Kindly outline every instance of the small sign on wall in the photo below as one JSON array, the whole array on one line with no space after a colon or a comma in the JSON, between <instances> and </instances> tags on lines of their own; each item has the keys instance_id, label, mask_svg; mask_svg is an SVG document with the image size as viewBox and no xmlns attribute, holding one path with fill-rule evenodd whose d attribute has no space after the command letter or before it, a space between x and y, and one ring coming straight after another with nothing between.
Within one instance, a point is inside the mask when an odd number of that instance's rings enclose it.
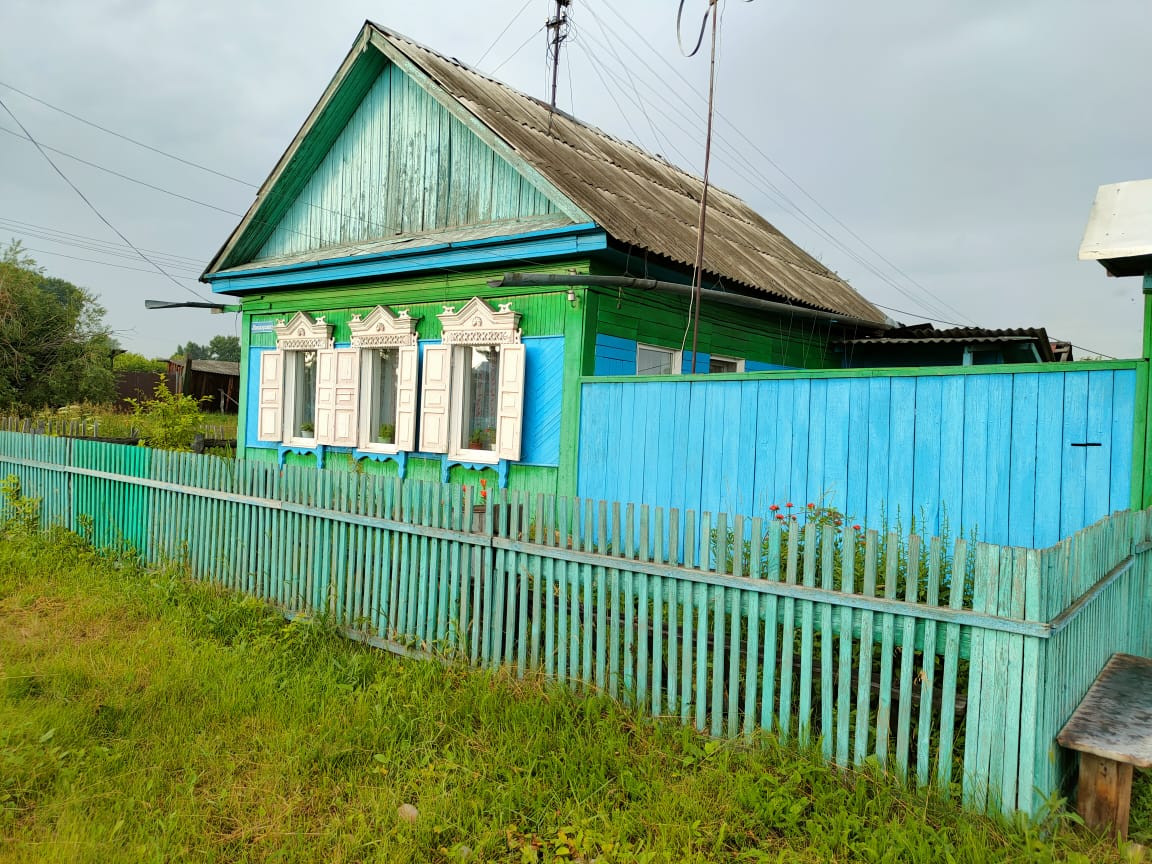
<instances>
[{"instance_id":1,"label":"small sign on wall","mask_svg":"<svg viewBox=\"0 0 1152 864\"><path fill-rule=\"evenodd\" d=\"M268 333L274 331L275 321L273 320L269 320L265 321L254 321L251 326L251 333Z\"/></svg>"}]
</instances>

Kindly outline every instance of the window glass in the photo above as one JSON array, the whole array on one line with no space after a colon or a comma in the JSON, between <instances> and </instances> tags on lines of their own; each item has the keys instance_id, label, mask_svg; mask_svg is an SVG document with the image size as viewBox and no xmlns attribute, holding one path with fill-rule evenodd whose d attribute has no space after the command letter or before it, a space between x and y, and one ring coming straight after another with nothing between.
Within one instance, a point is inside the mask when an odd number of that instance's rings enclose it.
<instances>
[{"instance_id":1,"label":"window glass","mask_svg":"<svg viewBox=\"0 0 1152 864\"><path fill-rule=\"evenodd\" d=\"M315 438L316 365L317 351L289 351L294 368L293 373L292 414L291 435L295 438Z\"/></svg>"},{"instance_id":2,"label":"window glass","mask_svg":"<svg viewBox=\"0 0 1152 864\"><path fill-rule=\"evenodd\" d=\"M643 345L637 345L637 375L669 375L674 373L673 365L675 354L673 350Z\"/></svg>"},{"instance_id":3,"label":"window glass","mask_svg":"<svg viewBox=\"0 0 1152 864\"><path fill-rule=\"evenodd\" d=\"M399 372L398 351L393 348L374 350L367 352L370 366L369 380L371 380L369 440L373 443L392 445L396 442L396 399Z\"/></svg>"},{"instance_id":4,"label":"window glass","mask_svg":"<svg viewBox=\"0 0 1152 864\"><path fill-rule=\"evenodd\" d=\"M460 445L462 449L492 451L495 447L496 423L498 406L499 372L499 356L496 346L462 348L463 408Z\"/></svg>"},{"instance_id":5,"label":"window glass","mask_svg":"<svg viewBox=\"0 0 1152 864\"><path fill-rule=\"evenodd\" d=\"M733 373L739 372L739 361L734 359L711 356L709 359L709 365L708 372L712 374Z\"/></svg>"}]
</instances>

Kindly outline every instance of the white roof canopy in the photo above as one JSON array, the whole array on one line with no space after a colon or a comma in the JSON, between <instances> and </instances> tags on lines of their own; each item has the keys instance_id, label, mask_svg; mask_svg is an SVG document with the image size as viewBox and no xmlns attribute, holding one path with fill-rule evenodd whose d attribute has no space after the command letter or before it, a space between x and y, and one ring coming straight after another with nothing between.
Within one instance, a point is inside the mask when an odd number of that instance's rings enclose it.
<instances>
[{"instance_id":1,"label":"white roof canopy","mask_svg":"<svg viewBox=\"0 0 1152 864\"><path fill-rule=\"evenodd\" d=\"M1140 275L1152 270L1152 180L1141 180L1099 186L1079 252L1080 260L1099 260L1112 276Z\"/></svg>"}]
</instances>

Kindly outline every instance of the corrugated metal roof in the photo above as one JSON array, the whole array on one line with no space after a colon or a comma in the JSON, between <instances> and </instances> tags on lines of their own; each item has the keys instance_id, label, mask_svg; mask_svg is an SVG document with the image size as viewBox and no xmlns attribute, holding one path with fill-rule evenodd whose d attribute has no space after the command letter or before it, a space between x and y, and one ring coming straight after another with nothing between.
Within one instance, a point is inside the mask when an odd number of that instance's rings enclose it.
<instances>
[{"instance_id":1,"label":"corrugated metal roof","mask_svg":"<svg viewBox=\"0 0 1152 864\"><path fill-rule=\"evenodd\" d=\"M882 335L845 340L845 344L859 345L898 344L964 344L1026 342L1034 342L1043 360L1050 361L1054 360L1053 347L1044 328L1016 328L1000 329L969 327L960 327L945 329L936 329L931 323L888 330Z\"/></svg>"},{"instance_id":2,"label":"corrugated metal roof","mask_svg":"<svg viewBox=\"0 0 1152 864\"><path fill-rule=\"evenodd\" d=\"M501 138L617 240L690 266L695 258L701 180L661 158L611 136L506 85L482 75L454 60L370 22L387 44L399 51ZM787 301L882 322L885 316L843 280L797 246L736 196L710 185L705 269L714 275Z\"/></svg>"},{"instance_id":3,"label":"corrugated metal roof","mask_svg":"<svg viewBox=\"0 0 1152 864\"><path fill-rule=\"evenodd\" d=\"M190 371L194 371L212 374L234 376L239 376L240 372L240 365L238 362L213 360L199 360L192 360L190 364Z\"/></svg>"}]
</instances>

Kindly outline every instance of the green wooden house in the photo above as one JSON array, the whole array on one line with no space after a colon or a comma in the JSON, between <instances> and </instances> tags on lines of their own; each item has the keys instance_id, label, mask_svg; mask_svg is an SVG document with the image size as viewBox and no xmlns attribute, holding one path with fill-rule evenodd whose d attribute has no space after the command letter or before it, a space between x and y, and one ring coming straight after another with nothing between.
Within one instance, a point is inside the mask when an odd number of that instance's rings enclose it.
<instances>
[{"instance_id":1,"label":"green wooden house","mask_svg":"<svg viewBox=\"0 0 1152 864\"><path fill-rule=\"evenodd\" d=\"M689 298L701 183L697 177L369 21L240 223L202 274L216 292L239 296L244 318L239 455L249 459L318 461L321 465L475 483L477 471L492 484L546 492L575 493L581 378L599 375L714 373L839 366L842 340L884 327L881 312L736 197L711 190L697 355L688 350Z\"/></svg>"}]
</instances>

